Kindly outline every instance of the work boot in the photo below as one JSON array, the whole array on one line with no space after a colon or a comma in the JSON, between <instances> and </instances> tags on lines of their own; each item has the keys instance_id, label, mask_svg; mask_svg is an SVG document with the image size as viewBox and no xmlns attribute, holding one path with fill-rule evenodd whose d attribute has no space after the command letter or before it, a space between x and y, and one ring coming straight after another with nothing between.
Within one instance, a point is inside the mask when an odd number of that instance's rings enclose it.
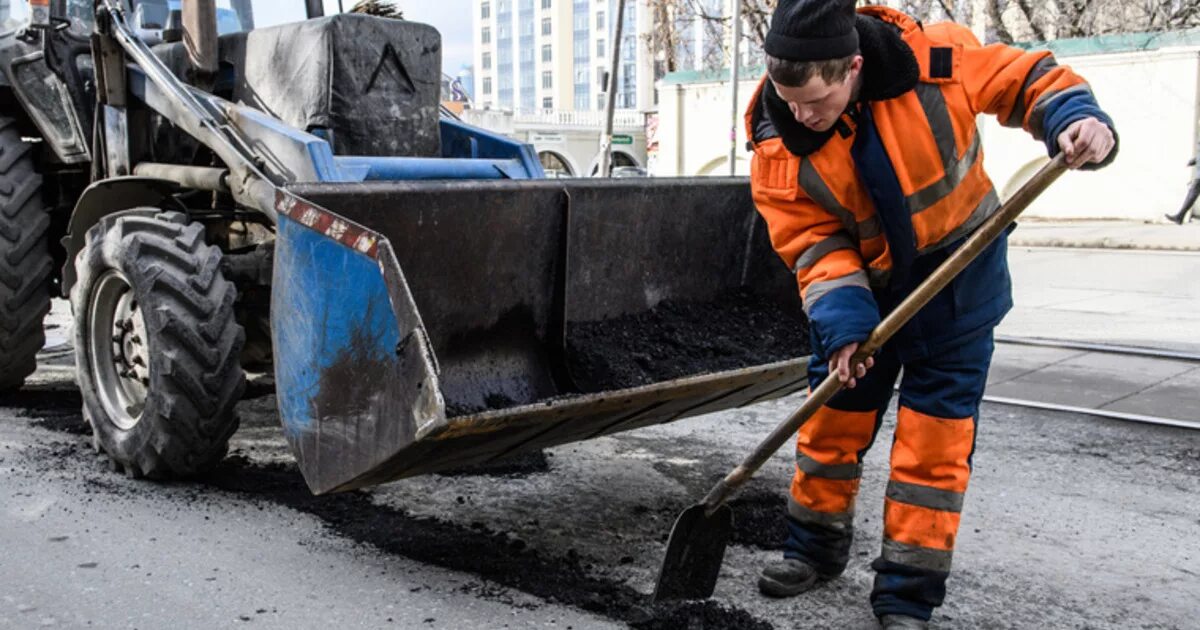
<instances>
[{"instance_id":1,"label":"work boot","mask_svg":"<svg viewBox=\"0 0 1200 630\"><path fill-rule=\"evenodd\" d=\"M795 596L812 588L819 577L815 568L808 564L796 559L789 558L778 562L774 562L765 567L760 576L758 583L760 591L765 595L778 598Z\"/></svg>"},{"instance_id":2,"label":"work boot","mask_svg":"<svg viewBox=\"0 0 1200 630\"><path fill-rule=\"evenodd\" d=\"M881 627L885 630L925 630L929 627L927 622L917 618L901 615L885 615L880 618Z\"/></svg>"}]
</instances>

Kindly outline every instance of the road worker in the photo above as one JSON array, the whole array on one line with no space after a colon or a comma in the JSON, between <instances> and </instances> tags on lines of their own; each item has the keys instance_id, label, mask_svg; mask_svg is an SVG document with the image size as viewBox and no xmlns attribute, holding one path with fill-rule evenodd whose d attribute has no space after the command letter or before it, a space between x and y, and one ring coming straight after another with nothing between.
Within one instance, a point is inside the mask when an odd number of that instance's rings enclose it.
<instances>
[{"instance_id":1,"label":"road worker","mask_svg":"<svg viewBox=\"0 0 1200 630\"><path fill-rule=\"evenodd\" d=\"M877 572L870 603L884 628L923 628L943 600L975 443L976 419L993 350L993 330L1013 304L1004 236L993 243L884 347L863 365L851 365L852 355L876 325L1001 204L983 168L976 114L987 113L1044 141L1049 155L1065 152L1071 168L1099 168L1115 158L1117 141L1110 118L1102 111L1085 81L1046 52L1027 52L1003 45L982 46L967 28L950 23L926 25L901 12L875 5L855 10L854 0L779 0L766 40L767 72L745 116L752 147L752 193L779 256L794 270L810 325L814 355L808 373L814 389L833 368L846 387L800 429L788 510L788 537L783 560L765 567L758 584L767 596L794 596L839 575L847 566L863 455L874 441L901 369L900 396L885 503L882 551L871 567Z\"/></svg>"}]
</instances>

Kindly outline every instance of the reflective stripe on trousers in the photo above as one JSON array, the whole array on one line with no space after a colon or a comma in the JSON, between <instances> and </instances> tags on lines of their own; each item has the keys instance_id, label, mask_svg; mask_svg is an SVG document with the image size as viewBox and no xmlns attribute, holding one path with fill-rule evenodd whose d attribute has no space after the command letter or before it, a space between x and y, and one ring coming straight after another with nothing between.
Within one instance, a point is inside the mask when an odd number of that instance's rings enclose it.
<instances>
[{"instance_id":1,"label":"reflective stripe on trousers","mask_svg":"<svg viewBox=\"0 0 1200 630\"><path fill-rule=\"evenodd\" d=\"M974 445L976 416L993 350L991 332L929 358L905 364L900 389L900 405L891 451L890 472L884 499L884 532L873 600L877 615L886 610L931 611L944 597L944 582L950 568ZM901 366L894 351L887 345L876 357L876 364L853 390L843 390L813 416L798 432L795 471L788 508L789 535L784 554L813 564L821 574L835 575L846 566L861 472L861 460L877 435L882 409L886 409ZM814 357L809 373L810 385L815 386L829 373L826 361ZM914 579L923 587L913 590Z\"/></svg>"}]
</instances>

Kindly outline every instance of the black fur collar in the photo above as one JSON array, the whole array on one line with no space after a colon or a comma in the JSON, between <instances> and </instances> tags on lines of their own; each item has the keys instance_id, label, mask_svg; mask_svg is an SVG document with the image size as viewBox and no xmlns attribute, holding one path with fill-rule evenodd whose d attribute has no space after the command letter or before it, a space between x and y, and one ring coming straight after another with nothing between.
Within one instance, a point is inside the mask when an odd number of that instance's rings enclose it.
<instances>
[{"instance_id":1,"label":"black fur collar","mask_svg":"<svg viewBox=\"0 0 1200 630\"><path fill-rule=\"evenodd\" d=\"M911 48L903 41L897 28L874 17L858 15L856 23L864 65L858 102L885 100L900 96L915 87L920 75L919 65ZM795 121L786 103L777 94L772 83L768 79L762 93L762 111L790 152L796 155L807 155L816 151L836 132L836 128L825 132L814 132Z\"/></svg>"}]
</instances>

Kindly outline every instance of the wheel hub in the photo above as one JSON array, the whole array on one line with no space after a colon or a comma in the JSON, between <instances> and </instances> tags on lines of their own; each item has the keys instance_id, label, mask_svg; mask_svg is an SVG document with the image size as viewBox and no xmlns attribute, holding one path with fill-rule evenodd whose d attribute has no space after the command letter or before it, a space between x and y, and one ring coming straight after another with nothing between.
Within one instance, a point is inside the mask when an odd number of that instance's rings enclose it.
<instances>
[{"instance_id":1,"label":"wheel hub","mask_svg":"<svg viewBox=\"0 0 1200 630\"><path fill-rule=\"evenodd\" d=\"M129 282L119 271L109 270L97 281L94 289L88 326L92 377L101 403L108 417L121 429L129 430L140 421L150 383L148 338L144 320Z\"/></svg>"}]
</instances>

